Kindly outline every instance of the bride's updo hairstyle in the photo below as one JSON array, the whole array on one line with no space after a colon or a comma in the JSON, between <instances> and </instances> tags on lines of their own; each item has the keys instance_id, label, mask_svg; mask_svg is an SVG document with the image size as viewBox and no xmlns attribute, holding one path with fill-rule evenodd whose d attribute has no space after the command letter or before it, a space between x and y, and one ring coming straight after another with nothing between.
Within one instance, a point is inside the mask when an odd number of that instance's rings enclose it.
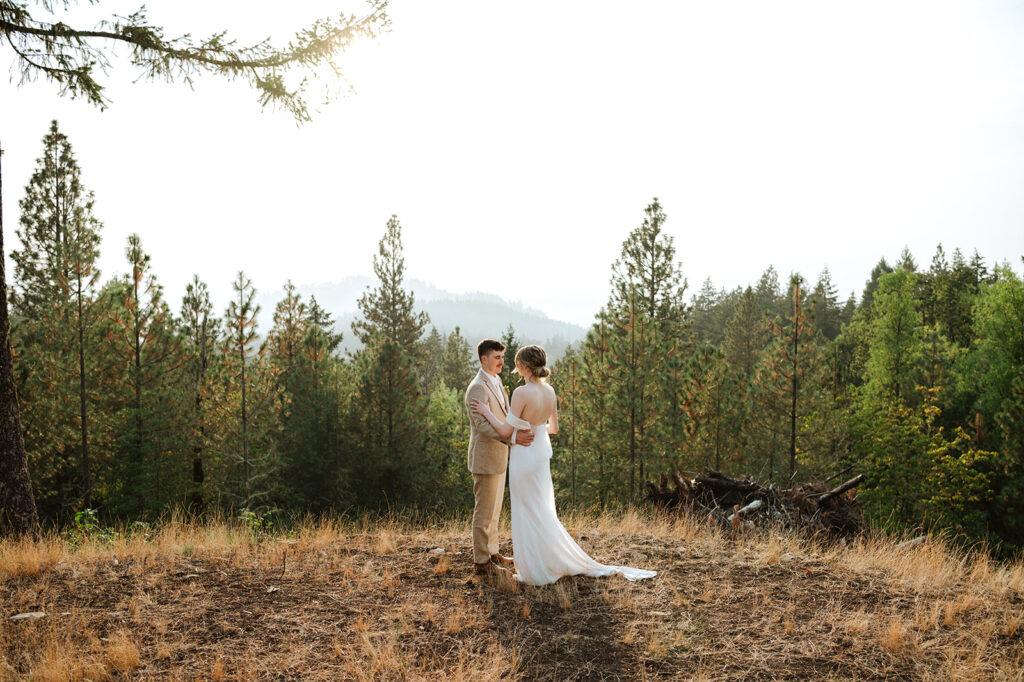
<instances>
[{"instance_id":1,"label":"bride's updo hairstyle","mask_svg":"<svg viewBox=\"0 0 1024 682\"><path fill-rule=\"evenodd\" d=\"M515 364L524 366L529 369L532 374L539 379L542 379L550 376L551 372L546 366L546 353L542 347L535 345L527 345L519 349L515 357Z\"/></svg>"}]
</instances>

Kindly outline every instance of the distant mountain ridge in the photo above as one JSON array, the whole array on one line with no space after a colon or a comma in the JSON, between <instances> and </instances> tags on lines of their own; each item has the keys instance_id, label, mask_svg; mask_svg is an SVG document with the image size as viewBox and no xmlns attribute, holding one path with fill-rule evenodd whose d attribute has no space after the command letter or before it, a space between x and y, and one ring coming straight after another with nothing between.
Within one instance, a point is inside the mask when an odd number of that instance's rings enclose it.
<instances>
[{"instance_id":1,"label":"distant mountain ridge","mask_svg":"<svg viewBox=\"0 0 1024 682\"><path fill-rule=\"evenodd\" d=\"M419 280L406 280L406 288L413 292L417 309L425 311L430 317L430 324L445 336L457 326L471 345L486 337L499 338L511 323L522 343L536 343L544 346L554 360L561 356L567 346L583 339L587 330L582 326L549 318L543 311L505 300L494 294L479 292L455 294ZM337 282L295 286L304 303L315 297L319 305L330 313L335 321L335 329L343 333L343 348L354 351L359 345L351 330L351 323L358 315L358 301L367 287L377 283L374 279L364 276L352 276ZM273 327L273 313L277 304L284 296L284 290L258 293L256 299L261 308L258 320L260 334L265 335Z\"/></svg>"}]
</instances>

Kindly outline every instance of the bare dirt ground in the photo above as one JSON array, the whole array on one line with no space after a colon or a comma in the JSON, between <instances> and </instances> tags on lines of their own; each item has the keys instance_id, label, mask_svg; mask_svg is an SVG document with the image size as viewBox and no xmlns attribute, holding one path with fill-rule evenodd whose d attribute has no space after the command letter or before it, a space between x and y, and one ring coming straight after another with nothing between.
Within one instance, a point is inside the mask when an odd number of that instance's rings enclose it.
<instances>
[{"instance_id":1,"label":"bare dirt ground","mask_svg":"<svg viewBox=\"0 0 1024 682\"><path fill-rule=\"evenodd\" d=\"M53 537L40 544L0 542L0 680L172 679L193 680L511 680L1024 679L1024 566L954 553L937 540L903 549L884 539L831 548L762 530L726 537L696 521L667 515L629 514L622 516L569 516L565 526L598 561L657 569L658 577L632 584L620 578L568 578L546 588L521 587L511 579L479 578L472 571L468 522L422 525L392 521L359 524L309 523L284 537L257 537L239 524L165 524L150 537L122 537L72 546ZM42 611L45 616L13 620L12 615Z\"/></svg>"}]
</instances>

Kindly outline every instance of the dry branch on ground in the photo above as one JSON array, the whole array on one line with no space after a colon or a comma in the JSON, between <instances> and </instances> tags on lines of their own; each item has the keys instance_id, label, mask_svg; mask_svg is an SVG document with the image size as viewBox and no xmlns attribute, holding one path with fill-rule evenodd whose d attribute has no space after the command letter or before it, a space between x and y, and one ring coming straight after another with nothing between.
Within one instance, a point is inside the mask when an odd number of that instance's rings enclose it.
<instances>
[{"instance_id":1,"label":"dry branch on ground","mask_svg":"<svg viewBox=\"0 0 1024 682\"><path fill-rule=\"evenodd\" d=\"M687 479L677 471L670 476L662 474L658 485L647 481L646 500L661 508L681 510L707 518L726 529L734 529L743 522L776 523L788 528L817 531L831 538L850 538L864 533L869 528L861 515L855 488L866 479L860 474L835 487L829 489L822 483L810 483L780 491L774 485L762 486L749 478L731 478L711 469L705 469L693 479Z\"/></svg>"}]
</instances>

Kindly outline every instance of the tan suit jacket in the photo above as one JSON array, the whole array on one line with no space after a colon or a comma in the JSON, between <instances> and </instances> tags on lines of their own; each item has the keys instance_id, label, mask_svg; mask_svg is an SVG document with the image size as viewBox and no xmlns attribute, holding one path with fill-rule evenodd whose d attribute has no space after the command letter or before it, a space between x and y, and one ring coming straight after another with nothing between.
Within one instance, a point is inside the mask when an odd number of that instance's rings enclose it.
<instances>
[{"instance_id":1,"label":"tan suit jacket","mask_svg":"<svg viewBox=\"0 0 1024 682\"><path fill-rule=\"evenodd\" d=\"M507 392L503 388L499 391L495 388L488 375L481 369L468 387L465 396L465 405L470 418L470 437L468 451L468 468L472 474L503 474L508 467L509 446L508 441L502 438L482 415L474 413L470 408L471 400L487 401L492 413L501 419L506 415L510 404Z\"/></svg>"}]
</instances>

